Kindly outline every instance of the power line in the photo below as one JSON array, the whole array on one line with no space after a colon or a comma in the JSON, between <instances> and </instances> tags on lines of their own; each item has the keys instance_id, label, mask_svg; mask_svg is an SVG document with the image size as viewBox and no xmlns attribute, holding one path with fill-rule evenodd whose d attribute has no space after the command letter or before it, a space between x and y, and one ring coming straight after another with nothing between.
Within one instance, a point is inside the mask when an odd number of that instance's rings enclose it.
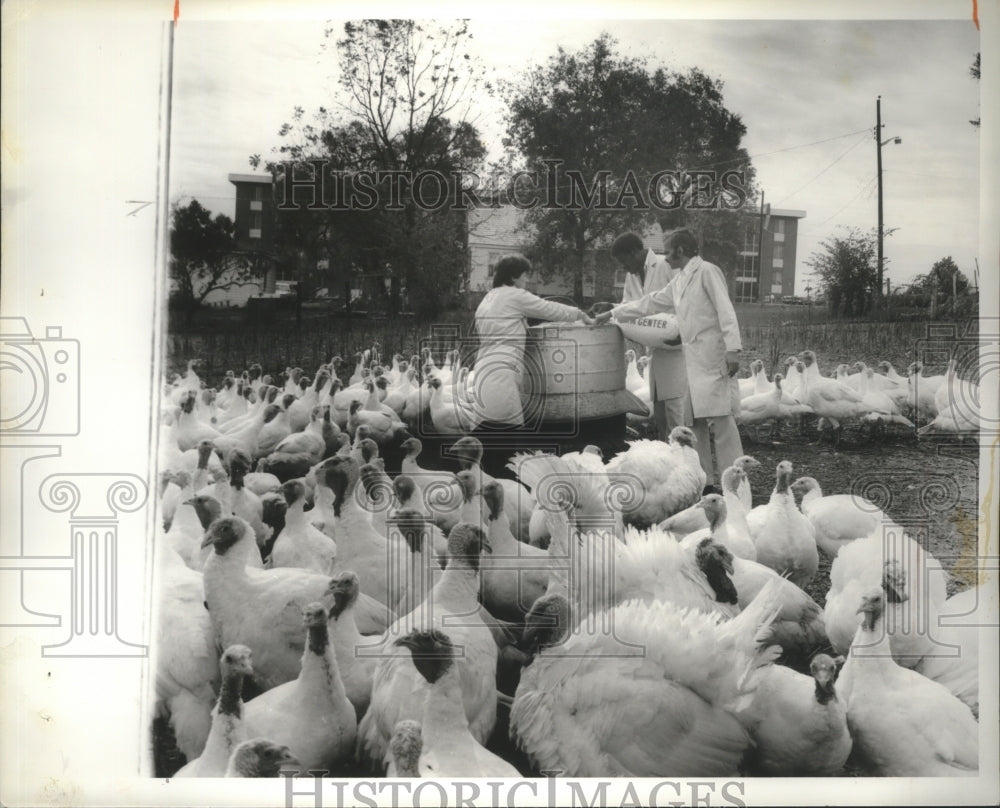
<instances>
[{"instance_id":1,"label":"power line","mask_svg":"<svg viewBox=\"0 0 1000 808\"><path fill-rule=\"evenodd\" d=\"M774 205L780 206L783 203L797 194L825 173L855 148L862 142L867 139L867 134L854 142L851 146L817 174L803 185Z\"/></svg>"},{"instance_id":2,"label":"power line","mask_svg":"<svg viewBox=\"0 0 1000 808\"><path fill-rule=\"evenodd\" d=\"M866 128L815 141L784 147L780 149L698 165L693 167L688 167L682 170L689 172L704 170L734 163L746 163L754 159L769 156L838 140L860 134L869 132L870 128ZM175 200L187 198L209 199L233 201L236 195L229 197L203 195L199 196L190 193L177 196ZM560 183L545 186L554 190L563 190L573 187L573 182L564 181ZM613 178L609 177L604 180L613 183L624 183L625 177ZM862 140L858 140L848 151L857 146ZM655 172L650 172L648 176L652 177ZM488 172L482 176L492 176ZM844 155L833 162L837 163Z\"/></svg>"},{"instance_id":3,"label":"power line","mask_svg":"<svg viewBox=\"0 0 1000 808\"><path fill-rule=\"evenodd\" d=\"M868 181L864 183L855 195L845 204L833 214L815 226L803 232L803 234L816 231L824 225L836 217L857 200L866 190L870 194L877 180L877 175L873 175Z\"/></svg>"}]
</instances>

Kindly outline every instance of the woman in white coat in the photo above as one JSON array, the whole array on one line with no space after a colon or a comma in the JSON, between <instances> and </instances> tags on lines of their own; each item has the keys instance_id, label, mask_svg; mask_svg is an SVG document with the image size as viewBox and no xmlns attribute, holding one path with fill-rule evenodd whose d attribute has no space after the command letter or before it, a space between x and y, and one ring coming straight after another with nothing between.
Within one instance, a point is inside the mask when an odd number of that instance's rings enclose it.
<instances>
[{"instance_id":1,"label":"woman in white coat","mask_svg":"<svg viewBox=\"0 0 1000 808\"><path fill-rule=\"evenodd\" d=\"M475 432L491 434L513 432L525 426L520 391L528 318L559 322L581 321L592 325L594 321L583 311L574 307L542 299L524 288L531 266L525 256L513 254L502 257L496 265L493 287L482 300L475 313L475 324L480 343L474 370L472 402L479 425ZM499 469L507 477L502 463ZM489 461L484 457L484 467Z\"/></svg>"},{"instance_id":2,"label":"woman in white coat","mask_svg":"<svg viewBox=\"0 0 1000 808\"><path fill-rule=\"evenodd\" d=\"M729 467L743 452L734 416L739 412L738 384L734 377L740 366L741 341L735 310L730 300L724 275L719 268L700 257L697 241L690 231L684 229L673 232L666 241L667 259L672 267L682 269L668 285L637 300L614 307L612 311L597 318L598 323L611 316L620 321L629 321L645 315L663 312L676 313L683 344L690 405L699 456L710 481L718 480L717 471ZM716 450L716 463L713 469L708 429L711 422Z\"/></svg>"}]
</instances>

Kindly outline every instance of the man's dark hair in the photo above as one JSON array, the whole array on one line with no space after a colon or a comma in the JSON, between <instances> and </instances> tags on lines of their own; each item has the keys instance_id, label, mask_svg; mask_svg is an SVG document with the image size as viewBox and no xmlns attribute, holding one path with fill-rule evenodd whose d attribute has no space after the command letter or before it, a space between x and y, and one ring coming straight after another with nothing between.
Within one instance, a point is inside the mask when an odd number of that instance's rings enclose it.
<instances>
[{"instance_id":1,"label":"man's dark hair","mask_svg":"<svg viewBox=\"0 0 1000 808\"><path fill-rule=\"evenodd\" d=\"M668 250L676 247L682 250L686 256L691 257L699 255L699 248L697 240L690 230L686 229L679 229L672 232L667 239L667 245Z\"/></svg>"},{"instance_id":2,"label":"man's dark hair","mask_svg":"<svg viewBox=\"0 0 1000 808\"><path fill-rule=\"evenodd\" d=\"M643 250L644 246L642 238L637 234L633 232L628 232L618 236L614 241L611 247L611 255L616 258L623 256L638 250Z\"/></svg>"},{"instance_id":3,"label":"man's dark hair","mask_svg":"<svg viewBox=\"0 0 1000 808\"><path fill-rule=\"evenodd\" d=\"M519 254L510 254L502 257L496 265L493 283L493 288L513 285L514 280L520 277L525 273L531 271L531 264L525 257Z\"/></svg>"}]
</instances>

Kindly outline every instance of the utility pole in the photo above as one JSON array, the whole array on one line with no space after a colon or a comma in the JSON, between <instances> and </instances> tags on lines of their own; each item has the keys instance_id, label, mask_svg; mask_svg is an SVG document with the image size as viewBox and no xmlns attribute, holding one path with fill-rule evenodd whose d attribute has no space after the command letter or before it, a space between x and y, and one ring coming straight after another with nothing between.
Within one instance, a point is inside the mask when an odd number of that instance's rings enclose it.
<instances>
[{"instance_id":1,"label":"utility pole","mask_svg":"<svg viewBox=\"0 0 1000 808\"><path fill-rule=\"evenodd\" d=\"M759 234L758 255L758 275L760 300L763 300L764 284L763 249L763 244L765 228L765 221L766 217L764 200L765 196L763 189L761 191L761 204Z\"/></svg>"},{"instance_id":2,"label":"utility pole","mask_svg":"<svg viewBox=\"0 0 1000 808\"><path fill-rule=\"evenodd\" d=\"M877 145L877 286L877 291L874 303L877 315L881 310L881 300L883 284L883 195L882 172L882 146L881 133L882 129L880 104L882 96L878 96L876 103L876 126L874 135Z\"/></svg>"},{"instance_id":3,"label":"utility pole","mask_svg":"<svg viewBox=\"0 0 1000 808\"><path fill-rule=\"evenodd\" d=\"M876 294L874 304L876 312L880 311L884 287L884 267L883 244L884 240L883 213L882 147L890 141L898 145L902 142L900 137L881 138L881 133L883 126L881 119L881 96L877 96L876 105L876 126L874 132L877 148L877 177L878 197L877 228L878 232L877 241L877 275Z\"/></svg>"}]
</instances>

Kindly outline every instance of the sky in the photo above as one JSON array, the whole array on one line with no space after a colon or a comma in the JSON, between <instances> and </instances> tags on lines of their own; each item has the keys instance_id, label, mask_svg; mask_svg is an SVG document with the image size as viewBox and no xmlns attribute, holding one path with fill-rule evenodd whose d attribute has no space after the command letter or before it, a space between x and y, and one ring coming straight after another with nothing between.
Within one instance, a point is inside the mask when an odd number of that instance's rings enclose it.
<instances>
[{"instance_id":1,"label":"sky","mask_svg":"<svg viewBox=\"0 0 1000 808\"><path fill-rule=\"evenodd\" d=\"M647 59L649 66L682 71L695 66L723 82L724 102L746 125L745 143L766 198L775 208L801 210L796 292L802 295L810 273L804 262L824 240L852 226L872 229L877 222L875 122L876 97L882 95L883 138L902 138L883 147L884 223L895 231L885 242L887 276L896 287L927 271L936 260L950 255L971 279L977 256L979 217L979 132L968 120L979 116L979 85L968 73L979 46L979 34L970 19L920 21L583 19L536 20L472 19L473 52L491 76L510 79L547 60L560 48L579 51L604 31L616 38L621 54ZM171 198L185 204L193 196L212 211L233 214L233 188L226 175L251 172L247 157L258 152L268 158L281 140L276 133L298 104L308 111L337 104L336 58L323 48L325 27L342 28L342 21L229 21L190 21L178 26L175 42L172 129ZM491 156L498 156L504 131L502 102L485 96L475 99L472 111Z\"/></svg>"}]
</instances>

